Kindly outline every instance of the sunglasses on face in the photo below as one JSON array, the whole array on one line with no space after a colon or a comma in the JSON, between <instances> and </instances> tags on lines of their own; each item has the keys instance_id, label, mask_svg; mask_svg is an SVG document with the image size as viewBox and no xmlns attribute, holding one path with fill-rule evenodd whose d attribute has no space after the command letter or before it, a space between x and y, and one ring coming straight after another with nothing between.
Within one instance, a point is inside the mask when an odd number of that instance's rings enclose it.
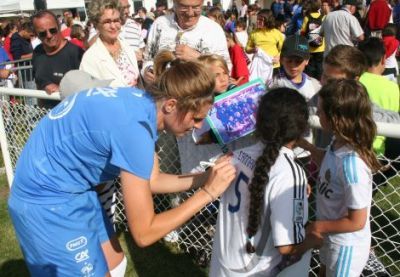
<instances>
[{"instance_id":1,"label":"sunglasses on face","mask_svg":"<svg viewBox=\"0 0 400 277\"><path fill-rule=\"evenodd\" d=\"M47 36L47 32L48 32L52 35L54 35L58 33L58 28L54 27L55 28L51 28L47 30L39 32L37 32L39 38L43 38L42 39L46 37Z\"/></svg>"}]
</instances>

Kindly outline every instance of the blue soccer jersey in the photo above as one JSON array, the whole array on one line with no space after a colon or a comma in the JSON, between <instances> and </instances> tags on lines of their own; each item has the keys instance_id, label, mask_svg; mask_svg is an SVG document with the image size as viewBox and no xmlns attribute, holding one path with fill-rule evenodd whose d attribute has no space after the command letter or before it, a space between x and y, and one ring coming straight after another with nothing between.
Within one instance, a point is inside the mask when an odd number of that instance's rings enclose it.
<instances>
[{"instance_id":1,"label":"blue soccer jersey","mask_svg":"<svg viewBox=\"0 0 400 277\"><path fill-rule=\"evenodd\" d=\"M99 88L86 91L70 96L58 105L40 122L31 135L18 161L12 190L12 194L33 203L47 204L62 202L76 194L90 190L94 186L100 183L117 177L122 169L142 178L149 179L152 170L155 146L157 137L156 124L156 109L153 100L145 93L139 90L131 88Z\"/></svg>"},{"instance_id":2,"label":"blue soccer jersey","mask_svg":"<svg viewBox=\"0 0 400 277\"><path fill-rule=\"evenodd\" d=\"M54 108L38 125L32 133L19 159L9 201L9 210L27 265L32 276L104 276L109 270L101 246L105 242L109 240L113 234L112 227L101 206L94 188L97 184L117 177L122 169L144 179L149 179L152 172L157 131L157 124L156 106L151 97L142 91L132 88L97 88L71 95Z\"/></svg>"}]
</instances>

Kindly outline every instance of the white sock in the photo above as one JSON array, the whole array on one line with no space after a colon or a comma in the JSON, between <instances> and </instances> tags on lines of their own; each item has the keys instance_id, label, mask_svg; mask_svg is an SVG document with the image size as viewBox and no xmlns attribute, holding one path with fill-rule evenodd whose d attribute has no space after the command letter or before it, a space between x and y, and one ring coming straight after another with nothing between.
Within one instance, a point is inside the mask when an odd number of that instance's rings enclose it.
<instances>
[{"instance_id":1,"label":"white sock","mask_svg":"<svg viewBox=\"0 0 400 277\"><path fill-rule=\"evenodd\" d=\"M124 277L127 265L127 260L125 254L123 258L123 259L120 264L116 266L113 270L110 271L111 277Z\"/></svg>"}]
</instances>

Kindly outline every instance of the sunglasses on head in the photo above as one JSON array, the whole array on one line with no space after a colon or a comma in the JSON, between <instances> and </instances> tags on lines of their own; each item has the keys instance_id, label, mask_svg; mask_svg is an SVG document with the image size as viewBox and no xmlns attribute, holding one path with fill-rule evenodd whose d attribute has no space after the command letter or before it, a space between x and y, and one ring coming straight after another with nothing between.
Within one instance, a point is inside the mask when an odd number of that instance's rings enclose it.
<instances>
[{"instance_id":1,"label":"sunglasses on head","mask_svg":"<svg viewBox=\"0 0 400 277\"><path fill-rule=\"evenodd\" d=\"M58 28L54 27L55 28L51 28L47 30L43 31L37 33L39 38L45 38L47 36L47 32L48 32L52 35L54 35L58 33Z\"/></svg>"}]
</instances>

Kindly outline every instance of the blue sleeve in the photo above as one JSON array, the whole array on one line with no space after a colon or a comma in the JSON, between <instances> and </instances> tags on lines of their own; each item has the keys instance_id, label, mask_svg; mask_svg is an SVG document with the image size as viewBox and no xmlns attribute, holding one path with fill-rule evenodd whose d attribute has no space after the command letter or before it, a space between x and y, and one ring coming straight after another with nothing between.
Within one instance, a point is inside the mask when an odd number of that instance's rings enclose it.
<instances>
[{"instance_id":1,"label":"blue sleeve","mask_svg":"<svg viewBox=\"0 0 400 277\"><path fill-rule=\"evenodd\" d=\"M6 52L3 48L4 47L0 47L0 63L6 62L9 61L9 60L8 56ZM1 66L0 68L4 68L4 66Z\"/></svg>"},{"instance_id":2,"label":"blue sleeve","mask_svg":"<svg viewBox=\"0 0 400 277\"><path fill-rule=\"evenodd\" d=\"M354 209L361 209L367 207L371 205L372 197L372 178L371 171L362 159L358 157L353 153L346 156L343 160L343 173L345 196L345 201L347 208Z\"/></svg>"},{"instance_id":3,"label":"blue sleeve","mask_svg":"<svg viewBox=\"0 0 400 277\"><path fill-rule=\"evenodd\" d=\"M155 140L152 135L150 125L146 122L131 122L126 126L119 126L112 131L110 143L111 143L111 149L112 153L110 163L139 177L145 179L150 179L153 166L155 147Z\"/></svg>"}]
</instances>

